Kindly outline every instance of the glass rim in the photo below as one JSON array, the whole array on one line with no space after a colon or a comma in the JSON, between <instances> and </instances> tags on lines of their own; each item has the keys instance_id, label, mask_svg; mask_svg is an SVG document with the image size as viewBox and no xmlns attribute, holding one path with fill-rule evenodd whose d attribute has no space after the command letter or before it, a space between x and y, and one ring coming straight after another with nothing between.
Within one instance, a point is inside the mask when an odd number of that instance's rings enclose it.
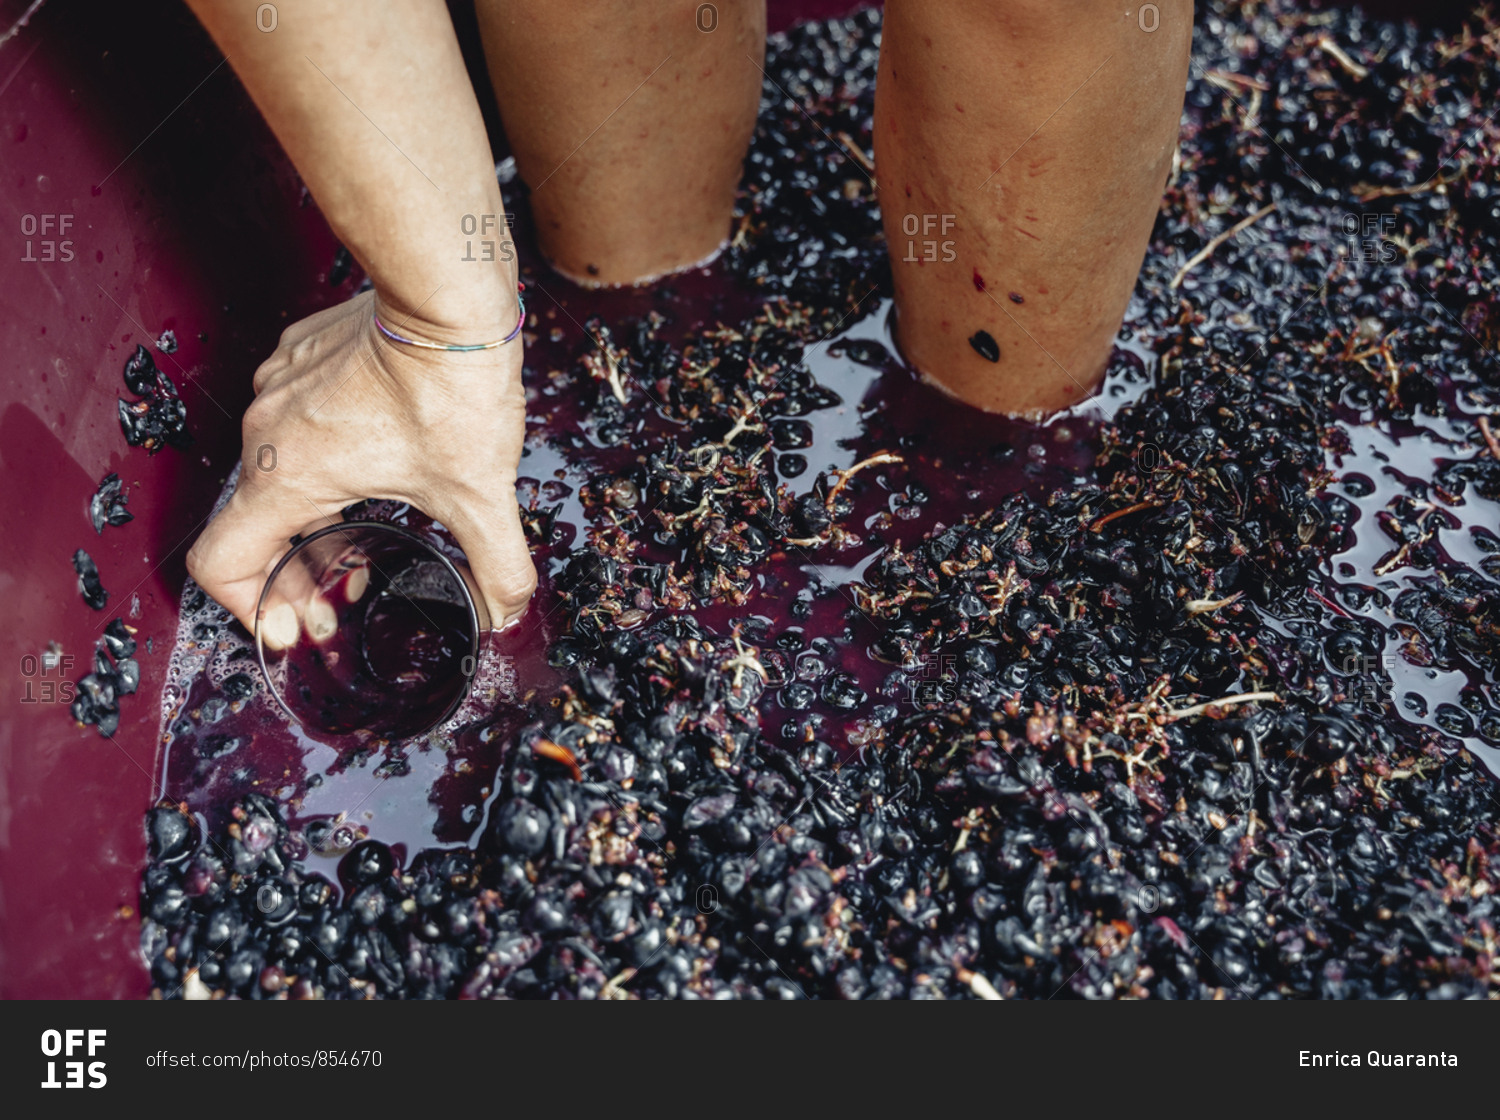
<instances>
[{"instance_id":1,"label":"glass rim","mask_svg":"<svg viewBox=\"0 0 1500 1120\"><path fill-rule=\"evenodd\" d=\"M452 559L430 542L404 526L373 520L357 520L335 523L302 537L288 549L268 575L257 600L254 633L257 661L268 689L280 708L295 725L325 730L303 719L291 708L273 679L267 660L262 634L263 609L271 587L284 568L307 546L327 536L352 531L374 530L404 539L439 561L462 589L469 621L470 647L468 656L460 662L463 685L443 712L428 726L405 737L414 738L430 732L448 721L460 708L468 697L477 676L483 630L479 611L469 584ZM470 666L466 673L462 668L464 660Z\"/></svg>"}]
</instances>

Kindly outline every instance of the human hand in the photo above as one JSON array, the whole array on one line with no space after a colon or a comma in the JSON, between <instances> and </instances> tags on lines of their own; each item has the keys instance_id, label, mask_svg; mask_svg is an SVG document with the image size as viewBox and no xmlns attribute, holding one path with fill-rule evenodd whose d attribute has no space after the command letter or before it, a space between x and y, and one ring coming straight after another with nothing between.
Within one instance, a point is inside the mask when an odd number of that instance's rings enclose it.
<instances>
[{"instance_id":1,"label":"human hand","mask_svg":"<svg viewBox=\"0 0 1500 1120\"><path fill-rule=\"evenodd\" d=\"M464 552L495 628L519 618L536 585L514 489L526 429L520 339L494 350L459 353L409 348L383 338L373 324L375 309L396 332L426 338L443 338L442 332L380 305L372 291L289 326L254 378L256 397L243 419L242 473L234 495L192 546L186 561L193 578L253 632L262 585L295 534L336 519L341 508L363 498L395 499L412 505L450 528ZM260 447L274 447L273 468L263 470Z\"/></svg>"}]
</instances>

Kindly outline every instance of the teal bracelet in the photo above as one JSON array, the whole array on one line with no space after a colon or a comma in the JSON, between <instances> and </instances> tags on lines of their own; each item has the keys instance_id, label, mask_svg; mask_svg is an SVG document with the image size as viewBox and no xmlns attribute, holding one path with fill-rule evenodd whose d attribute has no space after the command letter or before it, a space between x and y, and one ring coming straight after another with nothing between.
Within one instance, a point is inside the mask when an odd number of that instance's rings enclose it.
<instances>
[{"instance_id":1,"label":"teal bracelet","mask_svg":"<svg viewBox=\"0 0 1500 1120\"><path fill-rule=\"evenodd\" d=\"M518 289L518 301L519 313L517 325L507 336L496 341L481 344L461 345L442 344L408 338L398 335L381 322L377 313L373 316L376 327L385 337L397 343L425 349L450 352L470 352L496 349L514 340L520 334L526 319L524 300L520 294L524 289L523 283Z\"/></svg>"}]
</instances>

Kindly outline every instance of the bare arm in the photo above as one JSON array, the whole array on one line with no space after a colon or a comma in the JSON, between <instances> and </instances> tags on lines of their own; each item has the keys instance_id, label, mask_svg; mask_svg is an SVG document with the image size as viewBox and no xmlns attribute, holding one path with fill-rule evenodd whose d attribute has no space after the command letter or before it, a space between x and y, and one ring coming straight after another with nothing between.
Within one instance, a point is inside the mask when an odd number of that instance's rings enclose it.
<instances>
[{"instance_id":1,"label":"bare arm","mask_svg":"<svg viewBox=\"0 0 1500 1120\"><path fill-rule=\"evenodd\" d=\"M535 584L513 488L525 433L520 340L491 351L448 354L386 341L373 326L374 313L402 335L451 344L483 343L508 336L518 321L514 262L509 251L482 252L483 240L503 241L503 210L482 120L443 0L368 5L311 0L279 4L273 22L253 0L190 0L270 123L338 235L370 274L376 290L291 326L255 376L256 398L244 419L245 465L236 494L190 550L188 569L205 588L250 628L263 581L292 536L361 498L391 498L411 503L452 528L470 563L497 626L522 610ZM259 470L254 448L275 446L275 470Z\"/></svg>"},{"instance_id":2,"label":"bare arm","mask_svg":"<svg viewBox=\"0 0 1500 1120\"><path fill-rule=\"evenodd\" d=\"M256 0L188 0L227 57L302 176L336 233L370 274L383 301L399 319L417 313L422 325L465 342L503 336L515 323L515 264L464 261L465 243L477 240L465 218L494 221L504 213L482 118L464 67L456 37L443 0L366 4L337 0L297 0L277 6L274 30L261 32Z\"/></svg>"}]
</instances>

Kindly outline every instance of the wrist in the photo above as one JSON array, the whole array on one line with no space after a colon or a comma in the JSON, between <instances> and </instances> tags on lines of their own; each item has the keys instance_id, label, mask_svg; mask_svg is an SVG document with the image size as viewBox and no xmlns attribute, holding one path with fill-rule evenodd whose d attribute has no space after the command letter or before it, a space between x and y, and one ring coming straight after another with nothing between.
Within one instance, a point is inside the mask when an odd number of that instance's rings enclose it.
<instances>
[{"instance_id":1,"label":"wrist","mask_svg":"<svg viewBox=\"0 0 1500 1120\"><path fill-rule=\"evenodd\" d=\"M373 310L387 330L403 337L443 347L481 346L516 335L496 351L514 348L519 352L522 344L517 330L521 315L520 293L514 274L487 278L481 282L456 285L442 284L424 299L413 300L404 293L386 291L377 283Z\"/></svg>"}]
</instances>

